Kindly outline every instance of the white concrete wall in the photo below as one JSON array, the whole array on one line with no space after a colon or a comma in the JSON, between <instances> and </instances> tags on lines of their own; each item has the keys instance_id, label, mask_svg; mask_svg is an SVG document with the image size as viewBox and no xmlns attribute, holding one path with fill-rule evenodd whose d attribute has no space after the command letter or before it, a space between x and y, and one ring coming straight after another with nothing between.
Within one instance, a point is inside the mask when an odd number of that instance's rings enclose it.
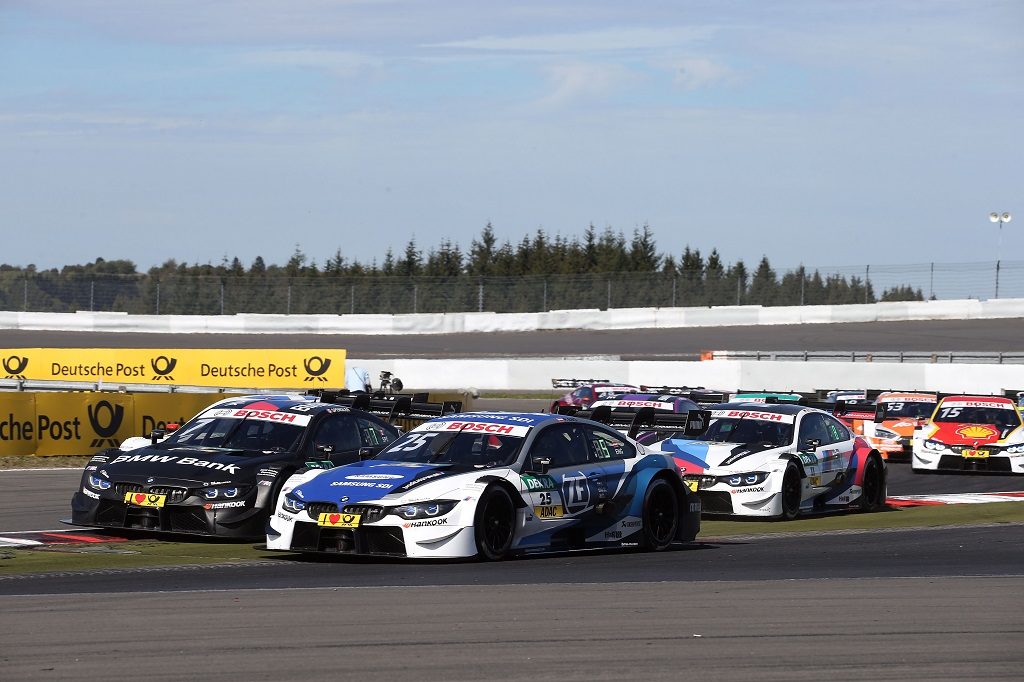
<instances>
[{"instance_id":1,"label":"white concrete wall","mask_svg":"<svg viewBox=\"0 0 1024 682\"><path fill-rule=\"evenodd\" d=\"M946 364L908 363L744 361L730 360L694 361L631 361L547 359L415 359L367 360L348 358L347 364L367 368L375 381L380 370L390 370L410 388L466 389L513 391L549 389L553 378L597 378L633 384L695 386L731 391L741 388L804 391L826 388L918 389L952 392L999 393L1006 389L1024 390L1024 365Z\"/></svg>"},{"instance_id":2,"label":"white concrete wall","mask_svg":"<svg viewBox=\"0 0 1024 682\"><path fill-rule=\"evenodd\" d=\"M1024 318L1024 299L1004 299L980 301L972 299L951 301L899 302L859 305L771 307L751 306L728 306L709 308L655 308L560 310L541 313L469 313L382 315L278 315L244 314L224 316L160 316L102 312L46 313L0 312L0 329L96 331L116 332L229 333L269 334L281 333L390 335L403 334L435 334L465 332L528 331L562 329L617 329L796 324L919 320Z\"/></svg>"}]
</instances>

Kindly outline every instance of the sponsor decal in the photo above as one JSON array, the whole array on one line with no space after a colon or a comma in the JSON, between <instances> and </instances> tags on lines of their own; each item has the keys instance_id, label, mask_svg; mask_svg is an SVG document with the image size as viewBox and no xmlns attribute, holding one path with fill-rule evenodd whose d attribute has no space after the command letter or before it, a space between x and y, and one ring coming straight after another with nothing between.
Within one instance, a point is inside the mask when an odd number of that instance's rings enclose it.
<instances>
[{"instance_id":1,"label":"sponsor decal","mask_svg":"<svg viewBox=\"0 0 1024 682\"><path fill-rule=\"evenodd\" d=\"M3 359L2 364L7 376L4 378L11 379L25 379L24 373L28 366L29 358L16 355L11 355Z\"/></svg>"},{"instance_id":2,"label":"sponsor decal","mask_svg":"<svg viewBox=\"0 0 1024 682\"><path fill-rule=\"evenodd\" d=\"M775 422L788 423L793 423L795 420L795 416L791 415L762 411L738 410L715 410L711 412L713 418L751 419Z\"/></svg>"},{"instance_id":3,"label":"sponsor decal","mask_svg":"<svg viewBox=\"0 0 1024 682\"><path fill-rule=\"evenodd\" d=\"M288 521L292 521L293 517L291 514L282 512L283 511L279 511L275 514L278 519Z\"/></svg>"},{"instance_id":4,"label":"sponsor decal","mask_svg":"<svg viewBox=\"0 0 1024 682\"><path fill-rule=\"evenodd\" d=\"M809 476L808 478L809 484L813 487L819 487L821 484L821 476Z\"/></svg>"},{"instance_id":5,"label":"sponsor decal","mask_svg":"<svg viewBox=\"0 0 1024 682\"><path fill-rule=\"evenodd\" d=\"M385 489L386 490L391 489L392 485L389 483L375 483L371 481L332 481L330 484L331 487L361 487Z\"/></svg>"},{"instance_id":6,"label":"sponsor decal","mask_svg":"<svg viewBox=\"0 0 1024 682\"><path fill-rule=\"evenodd\" d=\"M213 503L207 503L203 505L203 508L207 510L211 510L233 508L240 508L246 506L246 502L243 500L238 500L234 501Z\"/></svg>"},{"instance_id":7,"label":"sponsor decal","mask_svg":"<svg viewBox=\"0 0 1024 682\"><path fill-rule=\"evenodd\" d=\"M986 439L998 435L999 431L991 426L977 425L967 425L956 428L956 433L967 439Z\"/></svg>"},{"instance_id":8,"label":"sponsor decal","mask_svg":"<svg viewBox=\"0 0 1024 682\"><path fill-rule=\"evenodd\" d=\"M964 458L988 458L990 455L990 451L982 449L964 449L960 452Z\"/></svg>"},{"instance_id":9,"label":"sponsor decal","mask_svg":"<svg viewBox=\"0 0 1024 682\"><path fill-rule=\"evenodd\" d=\"M320 526L329 527L352 528L358 527L360 523L361 515L357 514L331 513L320 513L316 522Z\"/></svg>"},{"instance_id":10,"label":"sponsor decal","mask_svg":"<svg viewBox=\"0 0 1024 682\"><path fill-rule=\"evenodd\" d=\"M571 474L563 474L562 481L562 489L564 505L569 514L574 514L583 511L590 507L591 494L586 475L581 471Z\"/></svg>"},{"instance_id":11,"label":"sponsor decal","mask_svg":"<svg viewBox=\"0 0 1024 682\"><path fill-rule=\"evenodd\" d=\"M622 538L622 531L613 530L611 531L606 531L604 534L604 540L618 540Z\"/></svg>"},{"instance_id":12,"label":"sponsor decal","mask_svg":"<svg viewBox=\"0 0 1024 682\"><path fill-rule=\"evenodd\" d=\"M527 490L532 491L548 491L557 489L557 485L553 477L546 475L540 475L522 474L521 478Z\"/></svg>"},{"instance_id":13,"label":"sponsor decal","mask_svg":"<svg viewBox=\"0 0 1024 682\"><path fill-rule=\"evenodd\" d=\"M160 508L165 506L166 502L166 495L136 492L127 492L124 497L124 502L128 504L139 506Z\"/></svg>"},{"instance_id":14,"label":"sponsor decal","mask_svg":"<svg viewBox=\"0 0 1024 682\"><path fill-rule=\"evenodd\" d=\"M701 504L699 500L695 501L691 501L688 506L689 512L694 513L701 513Z\"/></svg>"},{"instance_id":15,"label":"sponsor decal","mask_svg":"<svg viewBox=\"0 0 1024 682\"><path fill-rule=\"evenodd\" d=\"M124 405L112 405L109 401L103 400L93 405L87 405L87 412L90 425L98 437L90 442L91 447L103 447L108 444L111 448L120 446L120 441L113 437L121 427L124 416Z\"/></svg>"},{"instance_id":16,"label":"sponsor decal","mask_svg":"<svg viewBox=\"0 0 1024 682\"><path fill-rule=\"evenodd\" d=\"M757 493L765 491L765 486L760 486L755 487L735 488L730 491L734 494L741 493Z\"/></svg>"},{"instance_id":17,"label":"sponsor decal","mask_svg":"<svg viewBox=\"0 0 1024 682\"><path fill-rule=\"evenodd\" d=\"M100 499L100 495L93 492L83 487L82 493L88 497L96 500Z\"/></svg>"},{"instance_id":18,"label":"sponsor decal","mask_svg":"<svg viewBox=\"0 0 1024 682\"><path fill-rule=\"evenodd\" d=\"M940 407L944 408L957 407L979 407L998 408L1010 410L1014 409L1012 402L1007 399L991 399L987 400L980 399L976 400L946 400L942 402Z\"/></svg>"},{"instance_id":19,"label":"sponsor decal","mask_svg":"<svg viewBox=\"0 0 1024 682\"><path fill-rule=\"evenodd\" d=\"M272 485L273 481L267 480L261 480L257 482L258 487L259 486L266 486L268 487Z\"/></svg>"},{"instance_id":20,"label":"sponsor decal","mask_svg":"<svg viewBox=\"0 0 1024 682\"><path fill-rule=\"evenodd\" d=\"M620 525L624 528L639 528L642 524L641 520L628 520L622 521Z\"/></svg>"},{"instance_id":21,"label":"sponsor decal","mask_svg":"<svg viewBox=\"0 0 1024 682\"><path fill-rule=\"evenodd\" d=\"M150 359L150 365L154 375L152 380L157 381L165 380L170 381L175 380L171 373L177 364L177 359L163 355Z\"/></svg>"},{"instance_id":22,"label":"sponsor decal","mask_svg":"<svg viewBox=\"0 0 1024 682\"><path fill-rule=\"evenodd\" d=\"M312 382L316 381L323 382L327 382L327 377L323 376L328 370L331 365L331 359L315 355L304 359L303 362L304 368L307 375L304 380L306 382Z\"/></svg>"},{"instance_id":23,"label":"sponsor decal","mask_svg":"<svg viewBox=\"0 0 1024 682\"><path fill-rule=\"evenodd\" d=\"M324 470L333 468L333 463L329 460L321 460L317 461L306 461L304 464L305 467L311 469L324 469Z\"/></svg>"},{"instance_id":24,"label":"sponsor decal","mask_svg":"<svg viewBox=\"0 0 1024 682\"><path fill-rule=\"evenodd\" d=\"M564 511L561 505L547 505L545 506L538 506L534 507L534 515L539 519L559 519L564 517Z\"/></svg>"},{"instance_id":25,"label":"sponsor decal","mask_svg":"<svg viewBox=\"0 0 1024 682\"><path fill-rule=\"evenodd\" d=\"M179 458L174 455L165 455L148 454L144 455L119 455L109 464L115 464L123 462L158 462L192 466L217 470L230 474L236 474L240 471L237 465L212 462L201 460L191 457Z\"/></svg>"},{"instance_id":26,"label":"sponsor decal","mask_svg":"<svg viewBox=\"0 0 1024 682\"><path fill-rule=\"evenodd\" d=\"M448 517L438 517L440 518L435 518L403 523L403 528L431 527L448 525Z\"/></svg>"},{"instance_id":27,"label":"sponsor decal","mask_svg":"<svg viewBox=\"0 0 1024 682\"><path fill-rule=\"evenodd\" d=\"M405 478L403 476L394 474L353 474L345 477L346 480L392 480Z\"/></svg>"},{"instance_id":28,"label":"sponsor decal","mask_svg":"<svg viewBox=\"0 0 1024 682\"><path fill-rule=\"evenodd\" d=\"M670 411L674 409L674 403L670 402L666 402L645 400L605 400L594 403L594 407L603 406L633 408L651 407L657 409Z\"/></svg>"}]
</instances>

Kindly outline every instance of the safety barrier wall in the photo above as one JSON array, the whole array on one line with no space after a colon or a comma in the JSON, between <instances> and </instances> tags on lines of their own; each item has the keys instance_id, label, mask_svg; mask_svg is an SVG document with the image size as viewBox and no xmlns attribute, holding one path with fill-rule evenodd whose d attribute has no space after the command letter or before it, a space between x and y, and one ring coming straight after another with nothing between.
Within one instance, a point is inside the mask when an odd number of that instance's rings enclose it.
<instances>
[{"instance_id":1,"label":"safety barrier wall","mask_svg":"<svg viewBox=\"0 0 1024 682\"><path fill-rule=\"evenodd\" d=\"M616 329L798 324L922 320L1024 318L1024 299L969 299L841 305L773 307L749 306L698 308L634 308L559 310L540 313L446 313L383 315L287 315L241 314L225 316L165 316L102 312L52 313L0 312L0 329L175 333L348 334L382 335L528 331L562 329Z\"/></svg>"},{"instance_id":2,"label":"safety barrier wall","mask_svg":"<svg viewBox=\"0 0 1024 682\"><path fill-rule=\"evenodd\" d=\"M182 423L209 405L225 397L224 393L194 393L140 394L89 392L0 392L0 456L25 455L86 455L108 447L117 447L127 437L145 435L172 422Z\"/></svg>"},{"instance_id":3,"label":"safety barrier wall","mask_svg":"<svg viewBox=\"0 0 1024 682\"><path fill-rule=\"evenodd\" d=\"M952 392L1000 393L1006 389L1024 390L1024 365L972 364L931 364L806 362L713 360L709 361L643 361L548 359L421 359L366 360L349 358L349 365L367 368L373 377L381 370L391 371L410 387L461 390L469 388L498 391L533 391L550 387L552 378L597 378L632 384L698 386L730 391L740 388L805 391L827 388L917 389Z\"/></svg>"}]
</instances>

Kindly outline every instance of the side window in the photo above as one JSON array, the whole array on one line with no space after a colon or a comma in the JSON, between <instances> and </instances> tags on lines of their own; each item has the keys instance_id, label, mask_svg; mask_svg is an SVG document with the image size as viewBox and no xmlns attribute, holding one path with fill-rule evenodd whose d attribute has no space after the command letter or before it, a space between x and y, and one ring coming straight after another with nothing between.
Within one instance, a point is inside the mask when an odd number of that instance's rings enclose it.
<instances>
[{"instance_id":1,"label":"side window","mask_svg":"<svg viewBox=\"0 0 1024 682\"><path fill-rule=\"evenodd\" d=\"M586 430L592 458L598 461L616 459L631 458L636 455L635 447L619 436L587 426Z\"/></svg>"},{"instance_id":2,"label":"side window","mask_svg":"<svg viewBox=\"0 0 1024 682\"><path fill-rule=\"evenodd\" d=\"M831 437L823 422L822 415L814 413L804 415L801 421L799 430L798 447L802 449L808 439L818 439L822 445L831 443Z\"/></svg>"},{"instance_id":3,"label":"side window","mask_svg":"<svg viewBox=\"0 0 1024 682\"><path fill-rule=\"evenodd\" d=\"M391 442L396 436L394 430L389 428L382 423L363 417L357 417L362 447L379 447Z\"/></svg>"},{"instance_id":4,"label":"side window","mask_svg":"<svg viewBox=\"0 0 1024 682\"><path fill-rule=\"evenodd\" d=\"M839 443L849 440L851 437L850 431L841 423L836 419L829 417L825 417L826 427L829 434L829 443Z\"/></svg>"},{"instance_id":5,"label":"side window","mask_svg":"<svg viewBox=\"0 0 1024 682\"><path fill-rule=\"evenodd\" d=\"M538 435L531 446L530 457L535 460L549 458L551 468L555 468L585 464L588 460L587 446L584 440L581 426L573 424L562 424L546 428Z\"/></svg>"},{"instance_id":6,"label":"side window","mask_svg":"<svg viewBox=\"0 0 1024 682\"><path fill-rule=\"evenodd\" d=\"M360 434L357 428L356 419L351 415L329 415L317 426L313 436L311 449L315 454L323 446L329 446L331 453L337 453L358 450L362 445Z\"/></svg>"}]
</instances>

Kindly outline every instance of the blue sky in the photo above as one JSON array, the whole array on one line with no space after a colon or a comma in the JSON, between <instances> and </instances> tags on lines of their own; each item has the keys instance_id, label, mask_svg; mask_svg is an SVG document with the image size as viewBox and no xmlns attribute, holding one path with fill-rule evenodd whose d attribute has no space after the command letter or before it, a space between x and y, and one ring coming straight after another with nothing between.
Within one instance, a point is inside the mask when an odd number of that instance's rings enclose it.
<instances>
[{"instance_id":1,"label":"blue sky","mask_svg":"<svg viewBox=\"0 0 1024 682\"><path fill-rule=\"evenodd\" d=\"M592 224L626 232L650 224L661 250L677 254L687 245L753 263L765 254L778 266L988 261L999 257L990 210L1019 214L1003 231L1003 259L1023 259L1024 4L1018 0L690 1L523 0L518 2L367 0L6 0L0 4L0 215L4 236L0 262L51 267L103 258L130 258L143 269L167 260L219 263L226 256L283 263L297 246L320 262L337 250L367 263L413 238L425 250L445 239L466 245L490 221L500 239L515 242L536 229L572 238Z\"/></svg>"}]
</instances>

